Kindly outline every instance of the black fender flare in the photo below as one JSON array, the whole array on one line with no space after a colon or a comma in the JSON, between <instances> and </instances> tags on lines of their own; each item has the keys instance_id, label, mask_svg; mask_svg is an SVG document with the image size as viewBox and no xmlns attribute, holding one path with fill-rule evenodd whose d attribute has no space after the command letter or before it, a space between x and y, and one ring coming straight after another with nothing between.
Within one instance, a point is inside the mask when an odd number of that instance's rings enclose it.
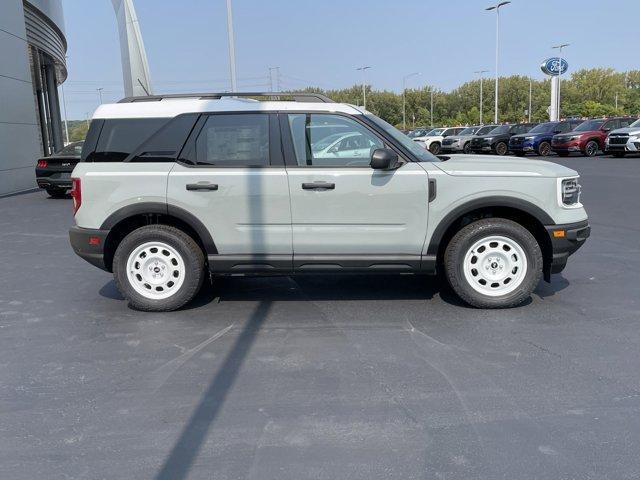
<instances>
[{"instance_id":1,"label":"black fender flare","mask_svg":"<svg viewBox=\"0 0 640 480\"><path fill-rule=\"evenodd\" d=\"M522 211L530 215L539 221L543 226L548 225L555 225L554 221L544 210L528 201L508 196L490 196L477 199L471 200L457 207L450 212L439 222L430 239L427 251L427 255L436 256L443 238L448 229L461 217L475 210L491 207L501 208L502 207L510 208Z\"/></svg>"},{"instance_id":2,"label":"black fender flare","mask_svg":"<svg viewBox=\"0 0 640 480\"><path fill-rule=\"evenodd\" d=\"M197 233L207 254L217 254L218 250L209 231L201 221L195 216L183 208L173 205L157 202L143 202L129 205L115 211L103 222L100 228L102 230L111 230L119 223L129 218L139 215L157 214L175 217L189 226Z\"/></svg>"}]
</instances>

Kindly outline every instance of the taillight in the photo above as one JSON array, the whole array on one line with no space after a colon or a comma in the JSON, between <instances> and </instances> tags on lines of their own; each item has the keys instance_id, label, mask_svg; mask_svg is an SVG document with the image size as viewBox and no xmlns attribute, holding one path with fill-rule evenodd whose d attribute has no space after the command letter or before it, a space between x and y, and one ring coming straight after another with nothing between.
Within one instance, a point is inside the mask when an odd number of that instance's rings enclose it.
<instances>
[{"instance_id":1,"label":"taillight","mask_svg":"<svg viewBox=\"0 0 640 480\"><path fill-rule=\"evenodd\" d=\"M39 161L38 159L37 166L39 168L46 168L48 164L47 160L41 159Z\"/></svg>"},{"instance_id":2,"label":"taillight","mask_svg":"<svg viewBox=\"0 0 640 480\"><path fill-rule=\"evenodd\" d=\"M73 214L75 215L80 207L82 202L81 187L81 178L72 178L72 188L70 194L73 200Z\"/></svg>"}]
</instances>

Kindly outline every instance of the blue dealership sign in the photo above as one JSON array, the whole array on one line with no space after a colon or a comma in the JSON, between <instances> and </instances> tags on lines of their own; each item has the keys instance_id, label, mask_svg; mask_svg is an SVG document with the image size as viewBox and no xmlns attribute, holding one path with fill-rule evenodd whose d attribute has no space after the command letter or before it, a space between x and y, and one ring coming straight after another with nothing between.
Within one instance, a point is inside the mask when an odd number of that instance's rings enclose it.
<instances>
[{"instance_id":1,"label":"blue dealership sign","mask_svg":"<svg viewBox=\"0 0 640 480\"><path fill-rule=\"evenodd\" d=\"M565 73L568 69L568 62L564 58L560 59L559 57L553 57L545 60L540 66L542 71L546 74L552 76L557 76Z\"/></svg>"}]
</instances>

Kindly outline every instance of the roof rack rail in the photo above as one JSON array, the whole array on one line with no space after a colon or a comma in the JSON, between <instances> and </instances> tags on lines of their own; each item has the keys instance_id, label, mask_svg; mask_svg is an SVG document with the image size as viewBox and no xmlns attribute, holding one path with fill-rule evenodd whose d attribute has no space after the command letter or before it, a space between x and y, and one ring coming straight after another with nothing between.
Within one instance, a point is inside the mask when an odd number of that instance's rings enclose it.
<instances>
[{"instance_id":1,"label":"roof rack rail","mask_svg":"<svg viewBox=\"0 0 640 480\"><path fill-rule=\"evenodd\" d=\"M224 97L272 97L276 100L279 100L279 97L290 97L294 102L300 102L335 103L330 98L322 94L305 92L224 92L222 93L185 93L127 97L119 100L118 103L150 102L155 101L160 101L166 99L186 99L190 98L201 99L220 99Z\"/></svg>"}]
</instances>

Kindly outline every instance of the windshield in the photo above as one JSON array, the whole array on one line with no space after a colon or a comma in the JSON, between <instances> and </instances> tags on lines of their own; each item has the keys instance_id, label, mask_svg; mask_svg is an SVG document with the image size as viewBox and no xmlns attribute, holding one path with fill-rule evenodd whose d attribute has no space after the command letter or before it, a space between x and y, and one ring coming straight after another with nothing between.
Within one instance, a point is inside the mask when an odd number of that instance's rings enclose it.
<instances>
[{"instance_id":1,"label":"windshield","mask_svg":"<svg viewBox=\"0 0 640 480\"><path fill-rule=\"evenodd\" d=\"M417 129L412 131L407 134L410 138L413 138L425 136L432 130L430 129Z\"/></svg>"},{"instance_id":2,"label":"windshield","mask_svg":"<svg viewBox=\"0 0 640 480\"><path fill-rule=\"evenodd\" d=\"M489 134L498 134L507 133L509 130L511 126L509 125L501 125L494 128L494 129L489 132Z\"/></svg>"},{"instance_id":3,"label":"windshield","mask_svg":"<svg viewBox=\"0 0 640 480\"><path fill-rule=\"evenodd\" d=\"M473 135L478 129L478 127L467 127L457 134L460 136L469 135Z\"/></svg>"},{"instance_id":4,"label":"windshield","mask_svg":"<svg viewBox=\"0 0 640 480\"><path fill-rule=\"evenodd\" d=\"M489 126L484 126L479 129L476 133L476 135L483 135L487 134L497 126L493 125L487 125Z\"/></svg>"},{"instance_id":5,"label":"windshield","mask_svg":"<svg viewBox=\"0 0 640 480\"><path fill-rule=\"evenodd\" d=\"M55 153L56 156L81 156L83 142L75 142L77 143L72 143L62 148L62 149Z\"/></svg>"},{"instance_id":6,"label":"windshield","mask_svg":"<svg viewBox=\"0 0 640 480\"><path fill-rule=\"evenodd\" d=\"M604 119L601 119L597 120L588 120L582 123L577 127L573 130L576 131L591 131L600 129L600 127L604 124L605 120Z\"/></svg>"},{"instance_id":7,"label":"windshield","mask_svg":"<svg viewBox=\"0 0 640 480\"><path fill-rule=\"evenodd\" d=\"M640 127L640 119L639 119L635 121L630 125L628 126L630 127Z\"/></svg>"},{"instance_id":8,"label":"windshield","mask_svg":"<svg viewBox=\"0 0 640 480\"><path fill-rule=\"evenodd\" d=\"M428 151L412 140L407 136L388 123L374 115L367 112L366 117L397 141L405 148L415 155L419 161L428 162L439 162L439 159Z\"/></svg>"},{"instance_id":9,"label":"windshield","mask_svg":"<svg viewBox=\"0 0 640 480\"><path fill-rule=\"evenodd\" d=\"M430 132L429 132L428 136L437 136L442 135L442 133L447 129L443 128L438 128L434 129Z\"/></svg>"},{"instance_id":10,"label":"windshield","mask_svg":"<svg viewBox=\"0 0 640 480\"><path fill-rule=\"evenodd\" d=\"M545 133L550 132L554 129L557 124L556 122L549 122L545 123L539 124L532 128L528 133Z\"/></svg>"}]
</instances>

